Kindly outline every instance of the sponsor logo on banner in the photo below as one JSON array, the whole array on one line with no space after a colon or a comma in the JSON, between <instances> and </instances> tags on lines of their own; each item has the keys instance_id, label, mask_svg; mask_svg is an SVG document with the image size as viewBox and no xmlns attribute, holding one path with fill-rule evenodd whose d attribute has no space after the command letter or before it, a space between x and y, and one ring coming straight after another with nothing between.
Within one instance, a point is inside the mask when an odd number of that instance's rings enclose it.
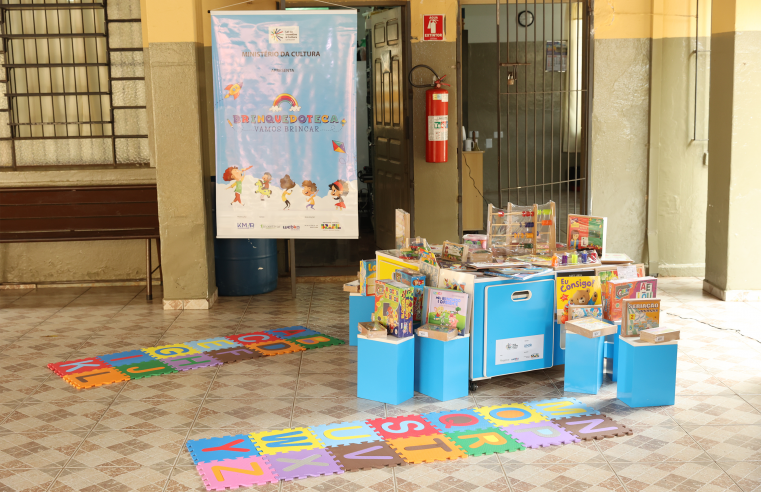
<instances>
[{"instance_id":1,"label":"sponsor logo on banner","mask_svg":"<svg viewBox=\"0 0 761 492\"><path fill-rule=\"evenodd\" d=\"M253 229L254 227L254 223L250 222L238 222L237 224L237 228L240 229Z\"/></svg>"},{"instance_id":2,"label":"sponsor logo on banner","mask_svg":"<svg viewBox=\"0 0 761 492\"><path fill-rule=\"evenodd\" d=\"M263 224L262 223L261 228L266 229L278 229L281 227L277 225L265 225Z\"/></svg>"},{"instance_id":3,"label":"sponsor logo on banner","mask_svg":"<svg viewBox=\"0 0 761 492\"><path fill-rule=\"evenodd\" d=\"M269 28L269 43L299 43L299 26L273 26Z\"/></svg>"},{"instance_id":4,"label":"sponsor logo on banner","mask_svg":"<svg viewBox=\"0 0 761 492\"><path fill-rule=\"evenodd\" d=\"M332 222L328 223L322 223L321 228L324 230L340 230L341 228L340 223L336 222Z\"/></svg>"},{"instance_id":5,"label":"sponsor logo on banner","mask_svg":"<svg viewBox=\"0 0 761 492\"><path fill-rule=\"evenodd\" d=\"M282 226L283 229L290 230L299 230L300 228L300 226L294 225L290 225L286 226Z\"/></svg>"}]
</instances>

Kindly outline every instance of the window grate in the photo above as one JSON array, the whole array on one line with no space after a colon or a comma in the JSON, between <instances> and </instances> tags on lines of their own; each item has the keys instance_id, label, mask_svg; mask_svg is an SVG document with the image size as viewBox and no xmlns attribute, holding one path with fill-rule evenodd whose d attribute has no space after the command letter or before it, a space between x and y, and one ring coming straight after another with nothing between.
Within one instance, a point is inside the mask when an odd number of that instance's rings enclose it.
<instances>
[{"instance_id":1,"label":"window grate","mask_svg":"<svg viewBox=\"0 0 761 492\"><path fill-rule=\"evenodd\" d=\"M100 166L149 166L144 79L142 61L142 40L139 34L139 0L74 0L3 0L0 4L0 39L4 48L0 57L5 73L5 100L0 102L0 166L15 168L59 165Z\"/></svg>"}]
</instances>

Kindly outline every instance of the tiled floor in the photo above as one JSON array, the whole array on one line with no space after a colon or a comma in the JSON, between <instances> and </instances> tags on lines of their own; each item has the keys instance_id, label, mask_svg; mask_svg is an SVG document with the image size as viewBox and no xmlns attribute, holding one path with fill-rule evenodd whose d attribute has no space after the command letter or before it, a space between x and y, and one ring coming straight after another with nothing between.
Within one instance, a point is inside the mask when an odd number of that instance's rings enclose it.
<instances>
[{"instance_id":1,"label":"tiled floor","mask_svg":"<svg viewBox=\"0 0 761 492\"><path fill-rule=\"evenodd\" d=\"M44 366L48 363L152 345L301 324L343 339L348 338L348 297L338 284L298 284L298 299L292 300L286 283L274 293L250 298L221 298L211 311L162 311L159 291L154 302L146 302L140 288L51 288L34 291L0 290L0 491L163 491L205 490L184 444L186 440L256 431L556 397L563 395L563 368L532 372L484 381L470 397L443 403L421 396L396 407L355 398L356 350L346 345L76 391ZM761 343L733 332L712 327L744 330L749 335L761 333L761 303L723 303L702 293L700 278L661 278L658 286L666 321L682 327L675 406L632 410L615 398L615 383L606 382L599 396L573 395L635 430L628 437L449 462L351 473L263 487L263 491L459 491L706 490L761 491Z\"/></svg>"}]
</instances>

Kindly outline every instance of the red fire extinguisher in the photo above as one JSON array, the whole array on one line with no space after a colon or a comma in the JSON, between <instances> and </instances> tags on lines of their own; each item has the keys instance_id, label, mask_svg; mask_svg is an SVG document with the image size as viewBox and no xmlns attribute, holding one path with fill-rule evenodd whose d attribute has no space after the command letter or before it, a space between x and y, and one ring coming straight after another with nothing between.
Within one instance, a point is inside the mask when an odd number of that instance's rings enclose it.
<instances>
[{"instance_id":1,"label":"red fire extinguisher","mask_svg":"<svg viewBox=\"0 0 761 492\"><path fill-rule=\"evenodd\" d=\"M418 88L432 87L426 91L426 123L427 127L426 148L426 162L435 163L448 162L448 135L449 131L448 118L448 91L442 88L442 85L450 86L442 82L446 75L440 77L429 67L425 65L417 65L410 72L409 81L412 86ZM411 79L412 71L419 67L428 68L435 76L432 85L417 85L412 83Z\"/></svg>"}]
</instances>

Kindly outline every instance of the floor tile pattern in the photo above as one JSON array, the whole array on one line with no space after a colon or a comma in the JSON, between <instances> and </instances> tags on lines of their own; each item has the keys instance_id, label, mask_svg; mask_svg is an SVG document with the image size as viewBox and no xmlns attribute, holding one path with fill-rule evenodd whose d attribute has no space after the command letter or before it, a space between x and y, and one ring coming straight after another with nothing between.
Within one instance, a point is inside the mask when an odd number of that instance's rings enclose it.
<instances>
[{"instance_id":1,"label":"floor tile pattern","mask_svg":"<svg viewBox=\"0 0 761 492\"><path fill-rule=\"evenodd\" d=\"M680 327L676 406L632 409L616 399L616 384L606 376L600 395L564 393L562 367L496 378L479 383L480 388L467 397L442 403L420 394L400 405L386 405L355 398L356 348L343 345L136 380L78 392L38 362L72 360L144 346L157 346L298 325L348 341L348 297L340 284L299 283L295 300L286 282L271 293L254 297L220 298L210 311L163 311L160 287L154 290L154 301L146 301L141 287L76 287L0 291L0 491L206 491L185 444L189 440L272 430L517 403L571 396L633 430L630 436L440 462L368 470L258 486L257 491L423 492L428 491L694 491L761 491L761 351L758 302L725 303L704 293L699 278L658 278L663 321Z\"/></svg>"}]
</instances>

